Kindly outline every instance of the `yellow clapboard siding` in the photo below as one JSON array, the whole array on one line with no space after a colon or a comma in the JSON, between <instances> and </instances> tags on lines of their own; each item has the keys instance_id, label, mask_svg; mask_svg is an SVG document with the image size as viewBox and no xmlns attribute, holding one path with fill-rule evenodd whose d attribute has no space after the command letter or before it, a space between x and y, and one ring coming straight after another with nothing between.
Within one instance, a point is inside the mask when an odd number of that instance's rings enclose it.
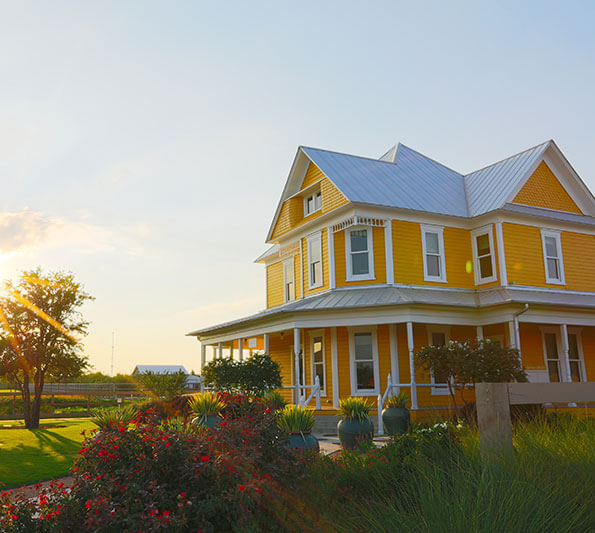
<instances>
[{"instance_id":1,"label":"yellow clapboard siding","mask_svg":"<svg viewBox=\"0 0 595 533\"><path fill-rule=\"evenodd\" d=\"M581 213L579 208L558 180L545 162L541 163L516 196L513 201L513 203L528 205L551 209L577 213Z\"/></svg>"},{"instance_id":2,"label":"yellow clapboard siding","mask_svg":"<svg viewBox=\"0 0 595 533\"><path fill-rule=\"evenodd\" d=\"M368 228L368 231L372 230L373 240L372 246L373 248L374 270L375 280L351 281L346 281L346 262L345 239L348 234L349 229L338 232L334 235L335 267L335 280L336 286L350 286L376 284L386 283L386 263L385 240L385 232L384 228L378 227Z\"/></svg>"},{"instance_id":3,"label":"yellow clapboard siding","mask_svg":"<svg viewBox=\"0 0 595 533\"><path fill-rule=\"evenodd\" d=\"M285 334L282 339L279 333L269 335L269 350L272 359L277 362L280 366L283 386L292 386L292 370L291 366L292 362L291 354L293 342L293 338L292 334ZM279 389L279 391L286 402L290 403L293 402L292 389Z\"/></svg>"},{"instance_id":4,"label":"yellow clapboard siding","mask_svg":"<svg viewBox=\"0 0 595 533\"><path fill-rule=\"evenodd\" d=\"M539 325L530 323L519 323L519 333L522 351L522 359L524 368L530 370L545 370L545 364L541 331Z\"/></svg>"},{"instance_id":5,"label":"yellow clapboard siding","mask_svg":"<svg viewBox=\"0 0 595 533\"><path fill-rule=\"evenodd\" d=\"M595 291L595 271L592 267L592 261L584 258L595 258L595 236L569 232L561 232L562 256L566 282L564 286L546 283L542 238L540 229L536 227L510 223L503 223L503 234L505 246L505 253L508 281L518 285L560 288L566 288L572 290Z\"/></svg>"},{"instance_id":6,"label":"yellow clapboard siding","mask_svg":"<svg viewBox=\"0 0 595 533\"><path fill-rule=\"evenodd\" d=\"M319 181L325 177L325 176L322 172L314 163L310 162L306 173L303 180L300 190L302 190Z\"/></svg>"},{"instance_id":7,"label":"yellow clapboard siding","mask_svg":"<svg viewBox=\"0 0 595 533\"><path fill-rule=\"evenodd\" d=\"M347 203L347 199L323 173L312 162L305 177L309 180L304 188L320 180L321 198L321 209L304 217L304 209L303 204L304 200L302 196L296 196L285 201L282 206L271 237L275 239L295 228L313 220ZM304 196L309 195L304 192Z\"/></svg>"},{"instance_id":8,"label":"yellow clapboard siding","mask_svg":"<svg viewBox=\"0 0 595 533\"><path fill-rule=\"evenodd\" d=\"M339 383L339 390L340 398L348 397L351 395L350 374L349 354L348 331L346 327L337 327L337 339L338 361Z\"/></svg>"},{"instance_id":9,"label":"yellow clapboard siding","mask_svg":"<svg viewBox=\"0 0 595 533\"><path fill-rule=\"evenodd\" d=\"M395 270L395 282L409 284L439 286L450 286L460 288L474 288L475 284L472 269L473 260L472 253L470 231L458 228L445 227L443 235L447 283L431 282L424 280L423 267L423 258L421 228L420 223L396 220L392 220L394 266Z\"/></svg>"},{"instance_id":10,"label":"yellow clapboard siding","mask_svg":"<svg viewBox=\"0 0 595 533\"><path fill-rule=\"evenodd\" d=\"M581 337L587 381L595 381L595 327L585 327L581 329Z\"/></svg>"},{"instance_id":11,"label":"yellow clapboard siding","mask_svg":"<svg viewBox=\"0 0 595 533\"><path fill-rule=\"evenodd\" d=\"M283 284L283 262L276 262L266 267L267 293L267 307L274 307L284 303Z\"/></svg>"}]
</instances>

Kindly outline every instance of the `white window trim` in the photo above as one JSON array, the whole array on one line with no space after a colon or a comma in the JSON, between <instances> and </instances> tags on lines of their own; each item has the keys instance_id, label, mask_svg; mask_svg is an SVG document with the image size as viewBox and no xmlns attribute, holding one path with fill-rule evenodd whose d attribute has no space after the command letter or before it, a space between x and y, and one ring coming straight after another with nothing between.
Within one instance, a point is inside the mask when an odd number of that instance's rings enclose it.
<instances>
[{"instance_id":1,"label":"white window trim","mask_svg":"<svg viewBox=\"0 0 595 533\"><path fill-rule=\"evenodd\" d=\"M420 225L421 229L422 251L422 259L424 274L424 281L447 283L446 275L445 256L443 233L444 227L442 226L428 225ZM438 237L441 276L430 276L427 271L426 254L426 242L425 235L427 232L432 233L436 233Z\"/></svg>"},{"instance_id":2,"label":"white window trim","mask_svg":"<svg viewBox=\"0 0 595 533\"><path fill-rule=\"evenodd\" d=\"M565 285L565 277L561 241L561 236L560 231L541 229L543 255L546 283L561 285ZM550 278L549 275L547 261L547 256L545 240L547 236L555 239L558 256L560 279Z\"/></svg>"},{"instance_id":3,"label":"white window trim","mask_svg":"<svg viewBox=\"0 0 595 533\"><path fill-rule=\"evenodd\" d=\"M493 225L489 225L472 231L471 234L472 246L474 262L474 269L475 284L478 285L497 281L497 276L495 254L493 234ZM490 251L492 271L492 276L484 278L481 277L481 272L477 246L477 237L485 234L488 234Z\"/></svg>"},{"instance_id":4,"label":"white window trim","mask_svg":"<svg viewBox=\"0 0 595 533\"><path fill-rule=\"evenodd\" d=\"M320 231L307 236L308 254L307 260L308 272L308 289L313 289L318 288L323 286L324 280L324 269L322 247L322 232ZM311 260L311 256L312 244L317 240L320 244L320 252L321 274L321 278L320 282L313 284L311 282L311 267L312 263Z\"/></svg>"},{"instance_id":5,"label":"white window trim","mask_svg":"<svg viewBox=\"0 0 595 533\"><path fill-rule=\"evenodd\" d=\"M312 192L303 197L304 207L304 218L305 218L316 212L321 210L322 202L321 191L320 189ZM314 208L312 211L308 211L308 201L310 198L314 198ZM316 208L316 196L320 194L320 206Z\"/></svg>"},{"instance_id":6,"label":"white window trim","mask_svg":"<svg viewBox=\"0 0 595 533\"><path fill-rule=\"evenodd\" d=\"M314 339L319 336L322 340L322 357L323 373L324 387L325 388L321 387L320 392L321 396L326 397L327 395L327 373L326 369L325 336L325 332L323 329L317 330L309 331L310 341L310 360L311 382L313 386L315 380L314 357Z\"/></svg>"},{"instance_id":7,"label":"white window trim","mask_svg":"<svg viewBox=\"0 0 595 533\"><path fill-rule=\"evenodd\" d=\"M555 335L558 354L558 370L559 382L564 382L565 378L564 376L566 372L563 365L565 365L563 347L560 328L556 326L540 326L542 341L542 350L545 369L545 375L547 378L547 382L550 383L549 370L545 336L546 333L550 333Z\"/></svg>"},{"instance_id":8,"label":"white window trim","mask_svg":"<svg viewBox=\"0 0 595 533\"><path fill-rule=\"evenodd\" d=\"M432 345L432 333L443 333L445 336L445 342L447 345L450 341L450 326L430 325L426 325L428 340L428 346ZM433 385L431 388L431 394L439 396L451 394L446 384L442 385L434 386L436 384L434 374L433 372L430 372L431 378L431 384Z\"/></svg>"},{"instance_id":9,"label":"white window trim","mask_svg":"<svg viewBox=\"0 0 595 533\"><path fill-rule=\"evenodd\" d=\"M579 359L580 382L584 382L587 381L586 375L587 377L586 371L584 354L582 341L581 328L571 327L567 327L567 334L575 334L577 338L577 347ZM568 356L570 360L570 352Z\"/></svg>"},{"instance_id":10,"label":"white window trim","mask_svg":"<svg viewBox=\"0 0 595 533\"><path fill-rule=\"evenodd\" d=\"M346 269L346 281L375 280L373 241L373 228L370 226L353 226L344 230L345 236ZM369 274L353 275L352 273L351 250L351 239L350 232L360 230L367 230L368 260Z\"/></svg>"},{"instance_id":11,"label":"white window trim","mask_svg":"<svg viewBox=\"0 0 595 533\"><path fill-rule=\"evenodd\" d=\"M283 267L283 284L284 302L287 303L296 300L296 292L295 269L295 261L294 256L290 256L292 257L286 259L282 261ZM293 275L293 288L294 296L292 300L288 299L287 294L287 289L286 268L286 264L291 264Z\"/></svg>"},{"instance_id":12,"label":"white window trim","mask_svg":"<svg viewBox=\"0 0 595 533\"><path fill-rule=\"evenodd\" d=\"M363 326L359 327L348 327L349 349L351 396L376 396L380 393L379 384L379 359L378 354L377 331L376 326ZM354 333L371 333L372 337L372 351L374 371L375 388L372 390L361 390L357 389L357 380L355 360L355 350Z\"/></svg>"}]
</instances>

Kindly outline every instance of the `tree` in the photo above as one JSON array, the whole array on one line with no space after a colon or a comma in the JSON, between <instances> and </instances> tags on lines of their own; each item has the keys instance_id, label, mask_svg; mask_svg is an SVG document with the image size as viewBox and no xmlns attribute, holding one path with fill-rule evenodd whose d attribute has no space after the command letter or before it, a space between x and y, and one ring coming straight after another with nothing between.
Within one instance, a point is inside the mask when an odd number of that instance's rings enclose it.
<instances>
[{"instance_id":1,"label":"tree","mask_svg":"<svg viewBox=\"0 0 595 533\"><path fill-rule=\"evenodd\" d=\"M270 390L280 387L282 383L279 364L267 354L261 353L254 353L251 357L243 361L236 361L232 359L224 358L215 359L205 366L202 373L206 385L212 386L218 390L223 390L261 395Z\"/></svg>"},{"instance_id":2,"label":"tree","mask_svg":"<svg viewBox=\"0 0 595 533\"><path fill-rule=\"evenodd\" d=\"M507 382L516 381L523 382L527 381L527 377L521 365L518 350L511 348L504 348L500 344L489 339L484 339L477 342L465 341L453 341L441 346L425 346L416 355L416 361L417 365L431 372L435 376L440 376L440 381L446 381L456 412L458 408L455 392L459 391L462 402L466 407L467 403L464 394L465 389L471 387L480 382Z\"/></svg>"},{"instance_id":3,"label":"tree","mask_svg":"<svg viewBox=\"0 0 595 533\"><path fill-rule=\"evenodd\" d=\"M159 374L149 371L138 374L133 377L147 390L162 399L169 400L185 392L187 385L187 374L181 370L176 372Z\"/></svg>"},{"instance_id":4,"label":"tree","mask_svg":"<svg viewBox=\"0 0 595 533\"><path fill-rule=\"evenodd\" d=\"M44 384L47 379L58 381L78 376L88 366L87 359L82 352L83 346L81 339L87 332L88 323L83 319L79 309L85 302L93 299L74 278L72 274L61 272L45 274L39 268L21 273L16 283L5 281L6 296L0 299L0 375L20 390L23 399L25 426L30 429L39 428L40 405ZM29 385L33 385L33 397Z\"/></svg>"}]
</instances>

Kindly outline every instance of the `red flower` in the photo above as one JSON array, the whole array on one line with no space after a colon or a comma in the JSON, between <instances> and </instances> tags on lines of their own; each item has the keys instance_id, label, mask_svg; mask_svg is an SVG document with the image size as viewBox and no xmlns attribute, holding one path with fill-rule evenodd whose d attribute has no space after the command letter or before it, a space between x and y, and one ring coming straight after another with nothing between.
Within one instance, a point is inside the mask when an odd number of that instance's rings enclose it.
<instances>
[{"instance_id":1,"label":"red flower","mask_svg":"<svg viewBox=\"0 0 595 533\"><path fill-rule=\"evenodd\" d=\"M201 462L208 462L209 460L209 456L202 456L200 459Z\"/></svg>"},{"instance_id":2,"label":"red flower","mask_svg":"<svg viewBox=\"0 0 595 533\"><path fill-rule=\"evenodd\" d=\"M119 430L120 433L123 433L127 430L123 427L120 427Z\"/></svg>"},{"instance_id":3,"label":"red flower","mask_svg":"<svg viewBox=\"0 0 595 533\"><path fill-rule=\"evenodd\" d=\"M238 488L239 491L243 491L245 490L245 486L244 485L240 485Z\"/></svg>"},{"instance_id":4,"label":"red flower","mask_svg":"<svg viewBox=\"0 0 595 533\"><path fill-rule=\"evenodd\" d=\"M168 516L170 515L170 511L166 510L164 510L162 514L164 516Z\"/></svg>"},{"instance_id":5,"label":"red flower","mask_svg":"<svg viewBox=\"0 0 595 533\"><path fill-rule=\"evenodd\" d=\"M178 496L180 499L184 499L186 498L186 494L185 492L181 492Z\"/></svg>"}]
</instances>

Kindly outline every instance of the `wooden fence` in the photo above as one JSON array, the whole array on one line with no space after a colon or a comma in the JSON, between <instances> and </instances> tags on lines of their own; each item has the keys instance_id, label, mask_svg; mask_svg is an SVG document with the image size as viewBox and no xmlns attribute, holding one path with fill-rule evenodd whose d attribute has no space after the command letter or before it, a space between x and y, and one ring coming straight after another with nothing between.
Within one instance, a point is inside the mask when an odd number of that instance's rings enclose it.
<instances>
[{"instance_id":1,"label":"wooden fence","mask_svg":"<svg viewBox=\"0 0 595 533\"><path fill-rule=\"evenodd\" d=\"M512 453L513 449L510 405L534 404L575 403L595 403L595 382L582 382L580 383L478 383L475 387L478 424L481 454L485 456L494 453Z\"/></svg>"}]
</instances>

